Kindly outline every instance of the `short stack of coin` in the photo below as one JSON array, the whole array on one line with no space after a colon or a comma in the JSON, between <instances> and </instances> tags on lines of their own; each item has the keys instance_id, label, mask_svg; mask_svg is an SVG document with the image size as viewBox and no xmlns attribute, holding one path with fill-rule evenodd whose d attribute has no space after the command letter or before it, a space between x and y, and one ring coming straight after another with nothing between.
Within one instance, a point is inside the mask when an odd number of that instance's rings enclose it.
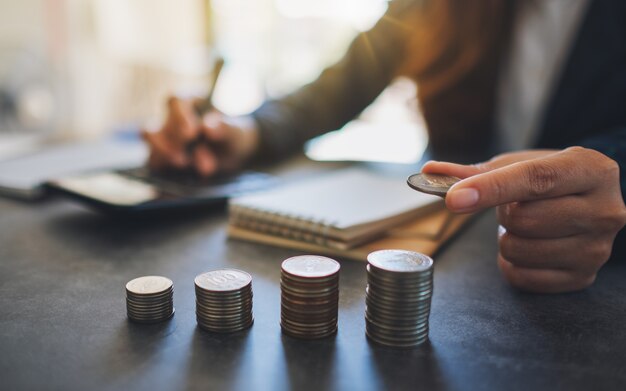
<instances>
[{"instance_id":1,"label":"short stack of coin","mask_svg":"<svg viewBox=\"0 0 626 391\"><path fill-rule=\"evenodd\" d=\"M428 325L433 287L433 260L429 257L419 253L402 250L381 250L369 254L367 269L368 283L366 291L366 310L365 315L367 336L376 343L394 347L409 347L419 345L428 339Z\"/></svg>"},{"instance_id":2,"label":"short stack of coin","mask_svg":"<svg viewBox=\"0 0 626 391\"><path fill-rule=\"evenodd\" d=\"M134 279L126 284L126 294L127 314L130 320L142 323L153 323L162 321L168 319L174 314L173 297L173 284L171 280L167 278L158 276L146 276Z\"/></svg>"},{"instance_id":3,"label":"short stack of coin","mask_svg":"<svg viewBox=\"0 0 626 391\"><path fill-rule=\"evenodd\" d=\"M284 333L293 337L307 339L313 339L326 337L336 333L338 320L339 276L340 264L336 261L326 257L310 255L291 257L284 261L281 268L281 327Z\"/></svg>"},{"instance_id":4,"label":"short stack of coin","mask_svg":"<svg viewBox=\"0 0 626 391\"><path fill-rule=\"evenodd\" d=\"M248 328L253 324L252 303L252 279L251 275L243 271L235 269L220 269L198 275L195 279L196 305L196 314L198 325L202 329L213 332L228 333L244 330Z\"/></svg>"}]
</instances>

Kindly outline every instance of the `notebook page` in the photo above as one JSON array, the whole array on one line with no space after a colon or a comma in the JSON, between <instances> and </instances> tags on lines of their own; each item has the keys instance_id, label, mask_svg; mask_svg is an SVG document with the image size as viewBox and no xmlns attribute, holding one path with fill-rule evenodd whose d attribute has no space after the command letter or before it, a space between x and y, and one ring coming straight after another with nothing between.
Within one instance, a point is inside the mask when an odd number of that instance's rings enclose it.
<instances>
[{"instance_id":1,"label":"notebook page","mask_svg":"<svg viewBox=\"0 0 626 391\"><path fill-rule=\"evenodd\" d=\"M423 194L410 189L402 179L385 177L362 169L355 168L336 172L319 177L290 184L261 193L236 198L230 201L234 205L304 219L308 221L326 224L338 229L348 229L357 226L370 224L388 218L404 214L441 201L439 197Z\"/></svg>"}]
</instances>

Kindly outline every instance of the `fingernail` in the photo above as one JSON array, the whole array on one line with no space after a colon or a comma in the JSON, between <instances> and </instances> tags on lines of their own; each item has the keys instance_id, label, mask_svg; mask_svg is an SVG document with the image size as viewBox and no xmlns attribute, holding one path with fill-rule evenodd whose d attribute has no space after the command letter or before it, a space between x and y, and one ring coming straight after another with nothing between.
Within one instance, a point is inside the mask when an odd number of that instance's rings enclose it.
<instances>
[{"instance_id":1,"label":"fingernail","mask_svg":"<svg viewBox=\"0 0 626 391\"><path fill-rule=\"evenodd\" d=\"M447 194L446 198L446 202L452 209L457 210L463 210L468 209L476 205L479 199L479 193L477 189L471 188L462 188L464 189L453 190Z\"/></svg>"}]
</instances>

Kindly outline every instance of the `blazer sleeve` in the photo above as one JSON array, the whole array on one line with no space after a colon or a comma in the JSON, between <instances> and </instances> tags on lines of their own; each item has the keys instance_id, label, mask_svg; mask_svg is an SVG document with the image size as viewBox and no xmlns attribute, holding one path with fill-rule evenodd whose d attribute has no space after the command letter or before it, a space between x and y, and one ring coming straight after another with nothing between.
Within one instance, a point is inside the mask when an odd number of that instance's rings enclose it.
<instances>
[{"instance_id":1,"label":"blazer sleeve","mask_svg":"<svg viewBox=\"0 0 626 391\"><path fill-rule=\"evenodd\" d=\"M371 103L391 81L396 69L403 57L408 30L400 21L403 14L419 2L411 0L397 0L391 2L387 11L371 30L361 33L354 39L346 53L339 62L324 70L315 81L280 99L266 101L259 109L252 113L260 132L260 158L264 160L274 160L296 151L309 139L329 131L337 129L355 117Z\"/></svg>"}]
</instances>

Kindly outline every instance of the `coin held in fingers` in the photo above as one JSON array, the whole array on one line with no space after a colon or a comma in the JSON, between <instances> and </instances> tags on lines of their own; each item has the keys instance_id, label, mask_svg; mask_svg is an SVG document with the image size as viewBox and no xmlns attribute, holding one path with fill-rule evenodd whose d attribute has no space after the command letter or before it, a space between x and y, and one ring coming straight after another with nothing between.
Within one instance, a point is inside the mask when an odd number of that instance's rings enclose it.
<instances>
[{"instance_id":1,"label":"coin held in fingers","mask_svg":"<svg viewBox=\"0 0 626 391\"><path fill-rule=\"evenodd\" d=\"M412 188L418 191L429 194L439 196L445 198L448 191L452 186L461 180L456 177L443 175L418 173L408 177L407 184Z\"/></svg>"}]
</instances>

